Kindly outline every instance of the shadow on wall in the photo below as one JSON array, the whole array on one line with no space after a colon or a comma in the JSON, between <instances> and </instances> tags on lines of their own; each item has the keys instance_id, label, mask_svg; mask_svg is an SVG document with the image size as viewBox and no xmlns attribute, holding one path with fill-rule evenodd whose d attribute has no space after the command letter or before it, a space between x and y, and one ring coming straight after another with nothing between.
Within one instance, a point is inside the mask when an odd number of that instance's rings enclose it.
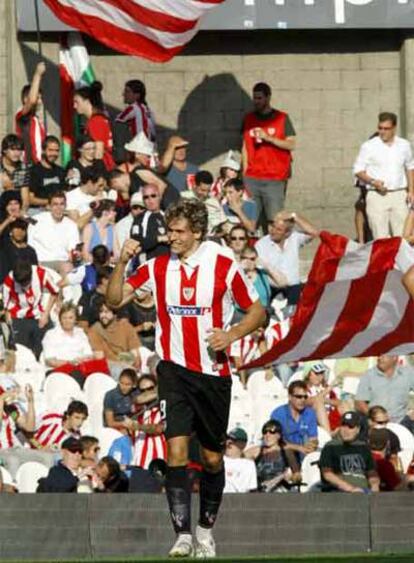
<instances>
[{"instance_id":1,"label":"shadow on wall","mask_svg":"<svg viewBox=\"0 0 414 563\"><path fill-rule=\"evenodd\" d=\"M191 142L189 157L191 161L199 165L215 159L230 149L241 149L241 127L243 115L251 108L251 99L249 95L241 86L233 75L229 73L222 73L211 76L206 75L203 79L185 98L179 111L177 121L178 127L177 131L162 124L162 117L158 116L157 130L160 147L164 147L166 142L171 135L178 133ZM59 85L58 65L53 61L43 56L48 67L43 82L43 94L45 106L50 116L55 123L60 124ZM39 59L37 52L26 44L20 43L27 77L31 77ZM106 103L109 114L113 117L123 109ZM151 92L148 92L148 100L151 105ZM120 91L123 86L119 84Z\"/></svg>"}]
</instances>

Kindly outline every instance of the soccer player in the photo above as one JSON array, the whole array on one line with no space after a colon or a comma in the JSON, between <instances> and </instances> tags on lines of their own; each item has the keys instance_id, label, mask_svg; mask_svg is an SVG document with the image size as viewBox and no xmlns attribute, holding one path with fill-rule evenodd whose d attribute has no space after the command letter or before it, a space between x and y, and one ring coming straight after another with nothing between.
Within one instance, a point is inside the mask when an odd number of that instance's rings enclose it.
<instances>
[{"instance_id":1,"label":"soccer player","mask_svg":"<svg viewBox=\"0 0 414 563\"><path fill-rule=\"evenodd\" d=\"M197 199L179 201L168 208L165 214L171 253L157 257L144 264L123 284L126 265L140 250L139 243L130 239L124 243L120 259L111 277L107 292L107 299L112 306L117 307L137 289L154 294L157 311L156 338L156 350L161 359L158 365L160 409L163 414L167 444L167 463L166 490L172 522L178 538L169 553L170 557L184 557L194 555L200 558L215 557L215 546L212 531L221 501L225 481L223 458L231 395L230 368L225 351L232 343L263 325L265 313L255 292L245 279L231 253L216 243L204 241L208 226L208 215L205 205ZM200 443L203 468L200 484L200 515L193 547L190 516L191 492L187 472L189 438L195 432ZM228 328L234 301L246 312L240 323Z\"/></svg>"}]
</instances>

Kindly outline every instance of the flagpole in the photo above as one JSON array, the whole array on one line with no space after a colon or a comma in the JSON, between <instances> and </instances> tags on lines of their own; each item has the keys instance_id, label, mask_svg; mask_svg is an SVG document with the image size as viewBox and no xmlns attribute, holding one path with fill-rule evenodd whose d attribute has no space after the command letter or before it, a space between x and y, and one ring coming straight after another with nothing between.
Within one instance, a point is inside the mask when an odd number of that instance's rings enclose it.
<instances>
[{"instance_id":1,"label":"flagpole","mask_svg":"<svg viewBox=\"0 0 414 563\"><path fill-rule=\"evenodd\" d=\"M36 27L37 38L38 50L39 57L42 59L43 58L41 37L40 24L39 9L38 0L34 0L35 17ZM47 117L45 107L43 103L43 118L45 131L47 131Z\"/></svg>"}]
</instances>

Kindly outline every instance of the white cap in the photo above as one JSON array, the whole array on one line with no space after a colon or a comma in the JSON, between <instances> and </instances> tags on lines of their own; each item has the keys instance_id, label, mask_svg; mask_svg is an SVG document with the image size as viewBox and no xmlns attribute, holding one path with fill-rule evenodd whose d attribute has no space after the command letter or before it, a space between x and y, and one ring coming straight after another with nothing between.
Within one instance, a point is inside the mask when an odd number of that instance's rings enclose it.
<instances>
[{"instance_id":1,"label":"white cap","mask_svg":"<svg viewBox=\"0 0 414 563\"><path fill-rule=\"evenodd\" d=\"M146 136L142 131L137 135L129 142L124 145L124 147L127 151L135 153L140 153L145 155L152 156L154 152L154 145Z\"/></svg>"},{"instance_id":2,"label":"white cap","mask_svg":"<svg viewBox=\"0 0 414 563\"><path fill-rule=\"evenodd\" d=\"M132 207L134 205L138 205L142 207L146 207L144 205L142 193L139 191L133 194L130 200L130 207Z\"/></svg>"},{"instance_id":3,"label":"white cap","mask_svg":"<svg viewBox=\"0 0 414 563\"><path fill-rule=\"evenodd\" d=\"M232 169L236 171L240 171L241 166L239 160L237 160L237 155L231 150L230 149L221 165L221 168L228 168Z\"/></svg>"}]
</instances>

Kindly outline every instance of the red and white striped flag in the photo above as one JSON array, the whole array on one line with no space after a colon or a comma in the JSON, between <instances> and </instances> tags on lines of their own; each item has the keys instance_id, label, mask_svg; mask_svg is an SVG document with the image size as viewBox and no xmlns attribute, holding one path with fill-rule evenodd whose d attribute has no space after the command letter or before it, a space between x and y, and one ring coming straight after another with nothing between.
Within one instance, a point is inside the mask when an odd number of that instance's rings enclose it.
<instances>
[{"instance_id":1,"label":"red and white striped flag","mask_svg":"<svg viewBox=\"0 0 414 563\"><path fill-rule=\"evenodd\" d=\"M272 362L281 363L327 358L376 356L380 354L406 354L414 352L414 304L401 281L402 276L414 262L414 251L407 242L399 237L377 240L368 244L360 245L340 235L334 235L324 231L320 235L321 241L288 334L268 352L246 367L255 367Z\"/></svg>"},{"instance_id":2,"label":"red and white striped flag","mask_svg":"<svg viewBox=\"0 0 414 563\"><path fill-rule=\"evenodd\" d=\"M193 37L197 33L199 26L199 21L206 12L220 4L226 0L44 0L57 17L68 25L89 35L111 48L126 54L140 56L156 62L164 62L176 55Z\"/></svg>"}]
</instances>

